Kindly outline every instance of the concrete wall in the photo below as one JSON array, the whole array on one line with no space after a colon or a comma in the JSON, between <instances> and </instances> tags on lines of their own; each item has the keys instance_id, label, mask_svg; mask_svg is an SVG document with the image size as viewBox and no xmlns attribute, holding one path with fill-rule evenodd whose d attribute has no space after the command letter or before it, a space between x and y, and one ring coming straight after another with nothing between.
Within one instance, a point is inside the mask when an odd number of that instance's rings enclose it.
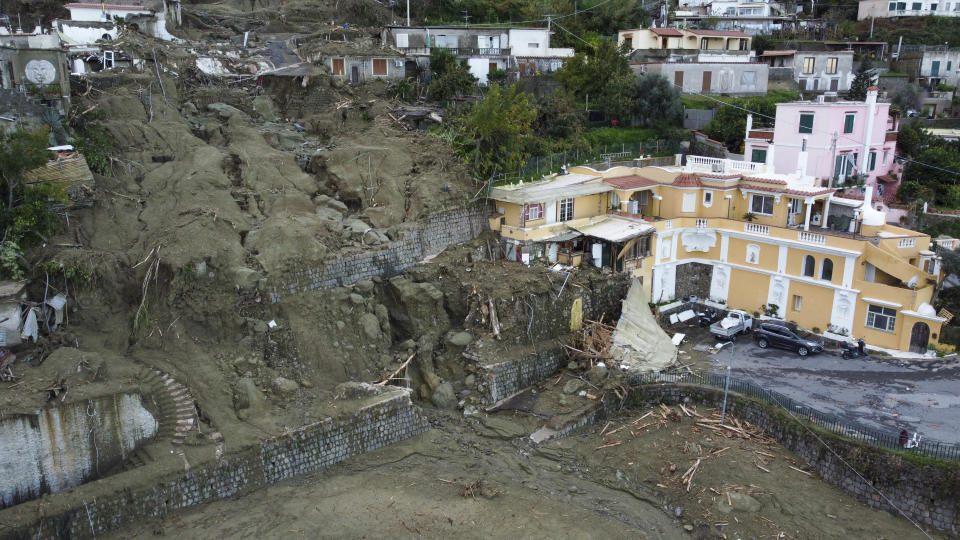
<instances>
[{"instance_id":1,"label":"concrete wall","mask_svg":"<svg viewBox=\"0 0 960 540\"><path fill-rule=\"evenodd\" d=\"M489 228L488 212L485 206L472 206L439 213L427 219L425 223L415 225L405 233L401 239L390 243L380 249L337 257L329 260L321 267L309 268L281 276L270 281L268 289L274 302L284 295L293 295L312 290L332 288L374 278L389 278L400 274L427 256L438 254L449 245L467 242Z\"/></svg>"},{"instance_id":2,"label":"concrete wall","mask_svg":"<svg viewBox=\"0 0 960 540\"><path fill-rule=\"evenodd\" d=\"M142 442L157 434L158 423L142 405L140 394L116 394L109 396L42 409L33 415L20 415L0 421L0 479L0 508L11 506L47 493L53 493L76 486L96 478L118 464Z\"/></svg>"},{"instance_id":3,"label":"concrete wall","mask_svg":"<svg viewBox=\"0 0 960 540\"><path fill-rule=\"evenodd\" d=\"M713 118L715 113L714 109L684 109L683 129L702 130Z\"/></svg>"},{"instance_id":4,"label":"concrete wall","mask_svg":"<svg viewBox=\"0 0 960 540\"><path fill-rule=\"evenodd\" d=\"M677 72L683 72L681 93L700 93L742 95L758 95L767 93L769 65L757 63L651 63L649 64L635 64L631 66L635 71L658 72L675 84ZM703 92L704 73L710 72L709 92Z\"/></svg>"},{"instance_id":5,"label":"concrete wall","mask_svg":"<svg viewBox=\"0 0 960 540\"><path fill-rule=\"evenodd\" d=\"M151 484L133 488L118 488L112 493L92 483L78 489L92 488L88 497L76 496L64 501L51 497L43 511L32 502L1 512L0 516L6 527L3 533L4 538L32 538L41 536L63 538L90 538L135 522L163 516L172 511L197 505L207 501L226 498L289 478L318 470L363 453L392 444L427 431L430 425L410 400L408 391L391 388L381 399L340 418L321 421L229 454L219 461L195 467L185 473L178 473L155 479Z\"/></svg>"}]
</instances>

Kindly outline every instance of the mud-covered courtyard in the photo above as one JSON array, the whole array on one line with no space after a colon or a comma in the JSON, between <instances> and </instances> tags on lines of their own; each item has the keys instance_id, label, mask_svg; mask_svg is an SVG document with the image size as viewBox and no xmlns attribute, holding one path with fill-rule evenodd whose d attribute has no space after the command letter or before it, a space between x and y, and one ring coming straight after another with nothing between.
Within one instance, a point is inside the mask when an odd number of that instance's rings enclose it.
<instances>
[{"instance_id":1,"label":"mud-covered courtyard","mask_svg":"<svg viewBox=\"0 0 960 540\"><path fill-rule=\"evenodd\" d=\"M438 411L430 413L432 431L356 458L323 471L118 531L112 538L132 538L155 534L173 538L533 538L784 538L807 539L849 538L868 539L923 538L923 534L907 521L857 502L816 477L803 463L757 429L728 416L727 422L743 431L720 431L702 426L704 419L716 425L717 411L696 406L629 410L560 439L533 446L528 438L556 408L588 408L589 400L563 394L562 387L572 378L565 375L542 384L515 399L522 411L508 410L472 418Z\"/></svg>"}]
</instances>

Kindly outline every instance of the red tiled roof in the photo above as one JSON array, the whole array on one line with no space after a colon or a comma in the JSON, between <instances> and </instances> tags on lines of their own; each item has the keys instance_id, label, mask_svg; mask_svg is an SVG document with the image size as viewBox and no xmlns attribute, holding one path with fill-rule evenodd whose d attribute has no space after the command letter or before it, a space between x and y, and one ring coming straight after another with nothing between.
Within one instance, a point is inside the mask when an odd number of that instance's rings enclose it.
<instances>
[{"instance_id":1,"label":"red tiled roof","mask_svg":"<svg viewBox=\"0 0 960 540\"><path fill-rule=\"evenodd\" d=\"M749 181L761 183L765 183L782 185L786 185L788 183L784 180L758 177L744 177L743 180L745 181Z\"/></svg>"},{"instance_id":2,"label":"red tiled roof","mask_svg":"<svg viewBox=\"0 0 960 540\"><path fill-rule=\"evenodd\" d=\"M698 176L703 180L727 180L741 178L741 175L737 174L730 174L722 175L724 174L702 173L698 173Z\"/></svg>"},{"instance_id":3,"label":"red tiled roof","mask_svg":"<svg viewBox=\"0 0 960 540\"><path fill-rule=\"evenodd\" d=\"M679 187L701 187L702 185L698 177L694 174L686 173L688 174L680 174L673 180L672 185Z\"/></svg>"},{"instance_id":4,"label":"red tiled roof","mask_svg":"<svg viewBox=\"0 0 960 540\"><path fill-rule=\"evenodd\" d=\"M650 28L649 30L653 33L657 35L663 36L678 37L683 36L683 33L678 30L670 28Z\"/></svg>"},{"instance_id":5,"label":"red tiled roof","mask_svg":"<svg viewBox=\"0 0 960 540\"><path fill-rule=\"evenodd\" d=\"M658 183L650 179L636 175L627 176L610 178L603 180L608 184L622 190L626 190L658 185Z\"/></svg>"},{"instance_id":6,"label":"red tiled roof","mask_svg":"<svg viewBox=\"0 0 960 540\"><path fill-rule=\"evenodd\" d=\"M713 30L701 29L695 29L693 30L689 30L689 32L696 35L724 37L743 37L747 38L752 37L751 35L743 32L737 31Z\"/></svg>"},{"instance_id":7,"label":"red tiled roof","mask_svg":"<svg viewBox=\"0 0 960 540\"><path fill-rule=\"evenodd\" d=\"M870 91L879 91L880 89L876 86L871 86L867 88L868 93Z\"/></svg>"}]
</instances>

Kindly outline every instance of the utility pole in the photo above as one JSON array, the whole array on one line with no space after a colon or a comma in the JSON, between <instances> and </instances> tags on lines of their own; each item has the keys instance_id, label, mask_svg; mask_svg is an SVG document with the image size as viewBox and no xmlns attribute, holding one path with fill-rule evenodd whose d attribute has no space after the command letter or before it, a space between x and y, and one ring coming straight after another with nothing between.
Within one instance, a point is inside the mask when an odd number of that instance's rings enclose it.
<instances>
[{"instance_id":1,"label":"utility pole","mask_svg":"<svg viewBox=\"0 0 960 540\"><path fill-rule=\"evenodd\" d=\"M548 25L547 29L548 31L548 37L550 32L552 23L552 14L545 14L546 17Z\"/></svg>"},{"instance_id":2,"label":"utility pole","mask_svg":"<svg viewBox=\"0 0 960 540\"><path fill-rule=\"evenodd\" d=\"M407 27L410 27L411 23L410 14L410 0L406 0L406 6L407 18L406 16L407 22Z\"/></svg>"},{"instance_id":3,"label":"utility pole","mask_svg":"<svg viewBox=\"0 0 960 540\"><path fill-rule=\"evenodd\" d=\"M874 26L875 17L873 16L871 16L871 20L870 33L869 35L871 39L873 38Z\"/></svg>"},{"instance_id":4,"label":"utility pole","mask_svg":"<svg viewBox=\"0 0 960 540\"><path fill-rule=\"evenodd\" d=\"M467 10L463 10L462 12L465 23L465 25L468 25L469 23L470 15L469 15Z\"/></svg>"}]
</instances>

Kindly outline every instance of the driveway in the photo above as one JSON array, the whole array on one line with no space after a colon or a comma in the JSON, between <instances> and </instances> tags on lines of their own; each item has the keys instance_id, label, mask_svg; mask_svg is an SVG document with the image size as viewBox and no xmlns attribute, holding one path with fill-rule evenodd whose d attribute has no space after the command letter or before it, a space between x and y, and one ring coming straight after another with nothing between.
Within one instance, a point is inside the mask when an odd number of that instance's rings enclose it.
<instances>
[{"instance_id":1,"label":"driveway","mask_svg":"<svg viewBox=\"0 0 960 540\"><path fill-rule=\"evenodd\" d=\"M711 371L722 372L729 361L732 366L732 376L749 380L813 407L876 429L897 433L902 429L948 443L960 443L960 363L955 359L939 359L935 361L901 361L886 357L872 357L844 360L838 354L827 352L802 358L794 352L780 349L760 349L749 337L742 337L734 344L732 358L729 347L715 354L708 355ZM709 336L698 337L699 343L712 343Z\"/></svg>"}]
</instances>

